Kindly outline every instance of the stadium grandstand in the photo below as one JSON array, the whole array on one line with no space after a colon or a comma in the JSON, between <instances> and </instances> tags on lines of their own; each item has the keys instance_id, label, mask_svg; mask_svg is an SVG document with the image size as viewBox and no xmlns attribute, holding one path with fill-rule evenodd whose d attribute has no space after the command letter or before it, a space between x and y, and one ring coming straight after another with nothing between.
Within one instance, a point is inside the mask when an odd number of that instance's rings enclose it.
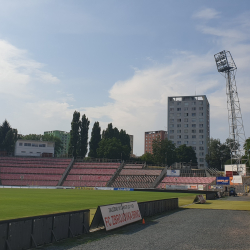
<instances>
[{"instance_id":1,"label":"stadium grandstand","mask_svg":"<svg viewBox=\"0 0 250 250\"><path fill-rule=\"evenodd\" d=\"M89 187L106 187L108 182L115 173L120 166L122 164L118 162L74 162L73 166L65 180L63 184L63 186L75 186L84 187L82 186Z\"/></svg>"},{"instance_id":2,"label":"stadium grandstand","mask_svg":"<svg viewBox=\"0 0 250 250\"><path fill-rule=\"evenodd\" d=\"M1 184L7 186L56 186L69 164L72 159L53 158L19 157L0 157L0 176Z\"/></svg>"},{"instance_id":3,"label":"stadium grandstand","mask_svg":"<svg viewBox=\"0 0 250 250\"><path fill-rule=\"evenodd\" d=\"M0 157L0 158L0 185L7 186L52 186L75 187L107 187L130 188L166 188L166 185L201 185L205 188L209 185L215 184L216 177L220 172L215 169L209 169L203 170L184 167L180 168L180 175L176 177L167 176L167 171L171 168L165 167L148 166L144 163L122 163L118 160L108 160L98 159L90 161L85 161L82 159L73 159L32 157Z\"/></svg>"}]
</instances>

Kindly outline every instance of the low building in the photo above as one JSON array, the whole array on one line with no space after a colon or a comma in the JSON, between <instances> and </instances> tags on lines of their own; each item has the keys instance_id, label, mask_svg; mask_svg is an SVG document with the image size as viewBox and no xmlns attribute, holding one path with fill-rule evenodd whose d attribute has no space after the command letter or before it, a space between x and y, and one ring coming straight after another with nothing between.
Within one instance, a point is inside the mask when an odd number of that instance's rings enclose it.
<instances>
[{"instance_id":1,"label":"low building","mask_svg":"<svg viewBox=\"0 0 250 250\"><path fill-rule=\"evenodd\" d=\"M153 141L154 139L155 141L158 137L161 140L163 140L167 138L167 131L161 130L157 131L151 131L145 132L145 144L144 153L148 153L147 152L152 154L153 152L153 147L152 149Z\"/></svg>"},{"instance_id":2,"label":"low building","mask_svg":"<svg viewBox=\"0 0 250 250\"><path fill-rule=\"evenodd\" d=\"M54 131L46 131L45 130L44 135L47 134L52 135L57 137L61 140L63 144L63 148L60 151L56 156L59 157L67 157L68 155L69 144L70 138L70 133L68 132L56 130L52 130Z\"/></svg>"},{"instance_id":3,"label":"low building","mask_svg":"<svg viewBox=\"0 0 250 250\"><path fill-rule=\"evenodd\" d=\"M55 145L54 142L43 141L27 140L17 140L15 146L15 151L14 155L17 156L33 156L37 157L46 156L46 157L51 156L49 157L54 157L54 149Z\"/></svg>"}]
</instances>

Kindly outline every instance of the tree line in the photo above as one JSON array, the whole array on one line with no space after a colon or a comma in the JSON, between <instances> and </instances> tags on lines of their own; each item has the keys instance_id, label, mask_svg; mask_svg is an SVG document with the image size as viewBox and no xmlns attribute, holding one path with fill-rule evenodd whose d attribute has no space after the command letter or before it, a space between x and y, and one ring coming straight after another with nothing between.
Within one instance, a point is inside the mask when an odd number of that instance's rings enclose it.
<instances>
[{"instance_id":1,"label":"tree line","mask_svg":"<svg viewBox=\"0 0 250 250\"><path fill-rule=\"evenodd\" d=\"M90 141L88 143L88 134L90 121L88 119L85 114L80 118L80 112L76 111L75 110L71 124L70 136L69 149L69 155L76 157L86 157L88 150L88 144L89 146L89 151L88 156L95 158L121 159L125 160L129 159L131 150L130 142L130 138L126 131L122 129L119 131L115 126L114 129L112 123L108 124L108 128L101 133L101 129L98 121L94 123L92 130L91 135Z\"/></svg>"},{"instance_id":2,"label":"tree line","mask_svg":"<svg viewBox=\"0 0 250 250\"><path fill-rule=\"evenodd\" d=\"M166 165L171 166L173 163L178 162L183 162L191 164L197 164L197 159L196 154L194 150L191 146L181 145L177 148L175 145L172 141L167 139L168 138L161 140L160 138L156 138L158 139L153 140L152 146L153 152L152 154L147 152L140 157L140 160L145 161L148 163L159 165Z\"/></svg>"}]
</instances>

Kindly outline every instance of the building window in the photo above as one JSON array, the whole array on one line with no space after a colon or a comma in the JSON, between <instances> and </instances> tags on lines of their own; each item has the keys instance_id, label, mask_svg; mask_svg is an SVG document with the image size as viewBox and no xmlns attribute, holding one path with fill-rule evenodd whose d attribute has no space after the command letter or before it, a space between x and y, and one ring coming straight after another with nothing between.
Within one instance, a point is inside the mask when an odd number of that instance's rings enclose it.
<instances>
[{"instance_id":1,"label":"building window","mask_svg":"<svg viewBox=\"0 0 250 250\"><path fill-rule=\"evenodd\" d=\"M177 117L180 117L181 115L181 113L177 113Z\"/></svg>"},{"instance_id":2,"label":"building window","mask_svg":"<svg viewBox=\"0 0 250 250\"><path fill-rule=\"evenodd\" d=\"M181 127L181 124L177 124L177 127Z\"/></svg>"},{"instance_id":3,"label":"building window","mask_svg":"<svg viewBox=\"0 0 250 250\"><path fill-rule=\"evenodd\" d=\"M199 147L199 150L204 150L204 147Z\"/></svg>"},{"instance_id":4,"label":"building window","mask_svg":"<svg viewBox=\"0 0 250 250\"><path fill-rule=\"evenodd\" d=\"M181 141L177 141L177 144L180 145L181 143Z\"/></svg>"},{"instance_id":5,"label":"building window","mask_svg":"<svg viewBox=\"0 0 250 250\"><path fill-rule=\"evenodd\" d=\"M188 133L188 129L184 129L184 133Z\"/></svg>"},{"instance_id":6,"label":"building window","mask_svg":"<svg viewBox=\"0 0 250 250\"><path fill-rule=\"evenodd\" d=\"M32 147L38 147L38 144L32 143Z\"/></svg>"},{"instance_id":7,"label":"building window","mask_svg":"<svg viewBox=\"0 0 250 250\"><path fill-rule=\"evenodd\" d=\"M170 108L170 111L174 111L174 108Z\"/></svg>"},{"instance_id":8,"label":"building window","mask_svg":"<svg viewBox=\"0 0 250 250\"><path fill-rule=\"evenodd\" d=\"M174 139L174 136L172 135L171 134L170 139Z\"/></svg>"},{"instance_id":9,"label":"building window","mask_svg":"<svg viewBox=\"0 0 250 250\"><path fill-rule=\"evenodd\" d=\"M203 116L203 112L202 114L200 111L199 116Z\"/></svg>"},{"instance_id":10,"label":"building window","mask_svg":"<svg viewBox=\"0 0 250 250\"><path fill-rule=\"evenodd\" d=\"M23 144L24 143L19 143L19 146L22 146Z\"/></svg>"},{"instance_id":11,"label":"building window","mask_svg":"<svg viewBox=\"0 0 250 250\"><path fill-rule=\"evenodd\" d=\"M199 124L199 127L202 128L203 126L203 124Z\"/></svg>"},{"instance_id":12,"label":"building window","mask_svg":"<svg viewBox=\"0 0 250 250\"><path fill-rule=\"evenodd\" d=\"M181 119L177 119L177 122L181 122Z\"/></svg>"},{"instance_id":13,"label":"building window","mask_svg":"<svg viewBox=\"0 0 250 250\"><path fill-rule=\"evenodd\" d=\"M188 116L188 113L184 113L184 116Z\"/></svg>"},{"instance_id":14,"label":"building window","mask_svg":"<svg viewBox=\"0 0 250 250\"><path fill-rule=\"evenodd\" d=\"M196 109L196 107L192 107L192 110L195 111Z\"/></svg>"},{"instance_id":15,"label":"building window","mask_svg":"<svg viewBox=\"0 0 250 250\"><path fill-rule=\"evenodd\" d=\"M170 133L174 133L174 130L170 130Z\"/></svg>"},{"instance_id":16,"label":"building window","mask_svg":"<svg viewBox=\"0 0 250 250\"><path fill-rule=\"evenodd\" d=\"M192 122L196 122L196 119L192 119Z\"/></svg>"},{"instance_id":17,"label":"building window","mask_svg":"<svg viewBox=\"0 0 250 250\"><path fill-rule=\"evenodd\" d=\"M203 107L199 107L200 112L202 109L203 111Z\"/></svg>"},{"instance_id":18,"label":"building window","mask_svg":"<svg viewBox=\"0 0 250 250\"><path fill-rule=\"evenodd\" d=\"M184 135L184 139L188 139L188 135Z\"/></svg>"},{"instance_id":19,"label":"building window","mask_svg":"<svg viewBox=\"0 0 250 250\"><path fill-rule=\"evenodd\" d=\"M192 130L192 133L196 133L196 130Z\"/></svg>"},{"instance_id":20,"label":"building window","mask_svg":"<svg viewBox=\"0 0 250 250\"><path fill-rule=\"evenodd\" d=\"M195 100L193 103L192 101L192 105L196 105L196 104Z\"/></svg>"},{"instance_id":21,"label":"building window","mask_svg":"<svg viewBox=\"0 0 250 250\"><path fill-rule=\"evenodd\" d=\"M192 113L192 116L196 116L196 113Z\"/></svg>"},{"instance_id":22,"label":"building window","mask_svg":"<svg viewBox=\"0 0 250 250\"><path fill-rule=\"evenodd\" d=\"M184 144L188 145L188 141L184 141Z\"/></svg>"},{"instance_id":23,"label":"building window","mask_svg":"<svg viewBox=\"0 0 250 250\"><path fill-rule=\"evenodd\" d=\"M170 123L174 123L174 119L170 119Z\"/></svg>"},{"instance_id":24,"label":"building window","mask_svg":"<svg viewBox=\"0 0 250 250\"><path fill-rule=\"evenodd\" d=\"M204 164L200 164L200 167L204 167Z\"/></svg>"},{"instance_id":25,"label":"building window","mask_svg":"<svg viewBox=\"0 0 250 250\"><path fill-rule=\"evenodd\" d=\"M46 144L39 144L39 147L46 147Z\"/></svg>"},{"instance_id":26,"label":"building window","mask_svg":"<svg viewBox=\"0 0 250 250\"><path fill-rule=\"evenodd\" d=\"M24 143L24 146L31 146L31 143Z\"/></svg>"},{"instance_id":27,"label":"building window","mask_svg":"<svg viewBox=\"0 0 250 250\"><path fill-rule=\"evenodd\" d=\"M192 135L192 138L195 139L196 137L196 135Z\"/></svg>"},{"instance_id":28,"label":"building window","mask_svg":"<svg viewBox=\"0 0 250 250\"><path fill-rule=\"evenodd\" d=\"M192 147L194 151L195 149L196 151L196 147Z\"/></svg>"},{"instance_id":29,"label":"building window","mask_svg":"<svg viewBox=\"0 0 250 250\"><path fill-rule=\"evenodd\" d=\"M195 129L196 125L197 124L192 124L192 128L193 126Z\"/></svg>"},{"instance_id":30,"label":"building window","mask_svg":"<svg viewBox=\"0 0 250 250\"><path fill-rule=\"evenodd\" d=\"M188 107L184 107L184 111L188 111Z\"/></svg>"},{"instance_id":31,"label":"building window","mask_svg":"<svg viewBox=\"0 0 250 250\"><path fill-rule=\"evenodd\" d=\"M177 130L177 133L181 133L181 130Z\"/></svg>"},{"instance_id":32,"label":"building window","mask_svg":"<svg viewBox=\"0 0 250 250\"><path fill-rule=\"evenodd\" d=\"M203 133L203 129L201 129L200 128L199 133Z\"/></svg>"},{"instance_id":33,"label":"building window","mask_svg":"<svg viewBox=\"0 0 250 250\"><path fill-rule=\"evenodd\" d=\"M174 124L170 124L170 127L174 127Z\"/></svg>"},{"instance_id":34,"label":"building window","mask_svg":"<svg viewBox=\"0 0 250 250\"><path fill-rule=\"evenodd\" d=\"M21 153L26 153L26 151L21 151Z\"/></svg>"},{"instance_id":35,"label":"building window","mask_svg":"<svg viewBox=\"0 0 250 250\"><path fill-rule=\"evenodd\" d=\"M188 124L184 124L184 127L188 127Z\"/></svg>"},{"instance_id":36,"label":"building window","mask_svg":"<svg viewBox=\"0 0 250 250\"><path fill-rule=\"evenodd\" d=\"M199 122L203 122L203 118L199 118Z\"/></svg>"},{"instance_id":37,"label":"building window","mask_svg":"<svg viewBox=\"0 0 250 250\"><path fill-rule=\"evenodd\" d=\"M203 135L199 135L199 139L203 139L204 136Z\"/></svg>"},{"instance_id":38,"label":"building window","mask_svg":"<svg viewBox=\"0 0 250 250\"><path fill-rule=\"evenodd\" d=\"M177 135L177 139L181 139L181 135Z\"/></svg>"},{"instance_id":39,"label":"building window","mask_svg":"<svg viewBox=\"0 0 250 250\"><path fill-rule=\"evenodd\" d=\"M196 145L196 141L192 141L192 144L195 145Z\"/></svg>"},{"instance_id":40,"label":"building window","mask_svg":"<svg viewBox=\"0 0 250 250\"><path fill-rule=\"evenodd\" d=\"M204 152L199 152L199 156L204 156Z\"/></svg>"},{"instance_id":41,"label":"building window","mask_svg":"<svg viewBox=\"0 0 250 250\"><path fill-rule=\"evenodd\" d=\"M201 162L204 162L204 158L199 158L200 163Z\"/></svg>"},{"instance_id":42,"label":"building window","mask_svg":"<svg viewBox=\"0 0 250 250\"><path fill-rule=\"evenodd\" d=\"M188 106L188 102L186 102L185 101L184 106Z\"/></svg>"},{"instance_id":43,"label":"building window","mask_svg":"<svg viewBox=\"0 0 250 250\"><path fill-rule=\"evenodd\" d=\"M181 111L181 108L177 108L177 111Z\"/></svg>"},{"instance_id":44,"label":"building window","mask_svg":"<svg viewBox=\"0 0 250 250\"><path fill-rule=\"evenodd\" d=\"M199 101L199 105L202 106L203 105L203 101Z\"/></svg>"},{"instance_id":45,"label":"building window","mask_svg":"<svg viewBox=\"0 0 250 250\"><path fill-rule=\"evenodd\" d=\"M184 118L184 122L188 122L188 118Z\"/></svg>"},{"instance_id":46,"label":"building window","mask_svg":"<svg viewBox=\"0 0 250 250\"><path fill-rule=\"evenodd\" d=\"M199 141L199 144L202 145L203 143L203 141Z\"/></svg>"},{"instance_id":47,"label":"building window","mask_svg":"<svg viewBox=\"0 0 250 250\"><path fill-rule=\"evenodd\" d=\"M174 117L174 113L170 113L170 117Z\"/></svg>"},{"instance_id":48,"label":"building window","mask_svg":"<svg viewBox=\"0 0 250 250\"><path fill-rule=\"evenodd\" d=\"M175 103L179 106L181 103L182 102L178 101Z\"/></svg>"}]
</instances>

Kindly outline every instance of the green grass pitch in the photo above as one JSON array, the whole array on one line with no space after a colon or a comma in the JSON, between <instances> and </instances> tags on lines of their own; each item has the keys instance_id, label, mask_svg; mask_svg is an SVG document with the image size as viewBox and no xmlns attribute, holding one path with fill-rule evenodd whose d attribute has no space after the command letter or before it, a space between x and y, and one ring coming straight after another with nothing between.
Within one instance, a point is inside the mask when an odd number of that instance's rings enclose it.
<instances>
[{"instance_id":1,"label":"green grass pitch","mask_svg":"<svg viewBox=\"0 0 250 250\"><path fill-rule=\"evenodd\" d=\"M95 211L98 205L112 204L115 203L131 201L138 201L138 202L162 199L183 197L182 204L190 204L196 195L192 195L183 193L173 193L126 191L113 191L91 190L65 189L18 189L0 188L0 220L4 220L25 217L55 213L88 209Z\"/></svg>"}]
</instances>

